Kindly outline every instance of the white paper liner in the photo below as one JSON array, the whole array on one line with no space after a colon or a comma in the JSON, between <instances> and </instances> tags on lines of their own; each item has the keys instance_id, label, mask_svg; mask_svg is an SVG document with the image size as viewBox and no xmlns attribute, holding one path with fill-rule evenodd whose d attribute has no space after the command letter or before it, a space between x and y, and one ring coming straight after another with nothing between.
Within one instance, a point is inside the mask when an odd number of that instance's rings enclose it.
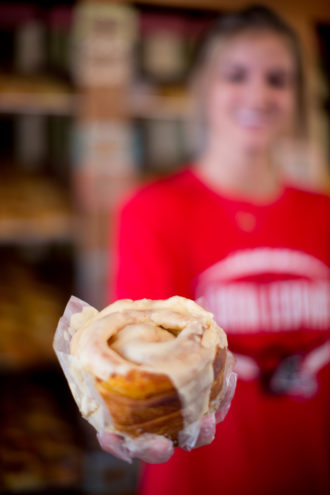
<instances>
[{"instance_id":1,"label":"white paper liner","mask_svg":"<svg viewBox=\"0 0 330 495\"><path fill-rule=\"evenodd\" d=\"M104 401L95 386L95 381L93 376L84 369L75 356L70 355L70 343L74 330L70 325L72 316L83 312L84 308L89 308L96 310L83 301L73 296L69 300L63 315L59 321L54 340L54 349L66 378L73 396L83 417L98 431L113 431L113 423L109 412Z\"/></svg>"}]
</instances>

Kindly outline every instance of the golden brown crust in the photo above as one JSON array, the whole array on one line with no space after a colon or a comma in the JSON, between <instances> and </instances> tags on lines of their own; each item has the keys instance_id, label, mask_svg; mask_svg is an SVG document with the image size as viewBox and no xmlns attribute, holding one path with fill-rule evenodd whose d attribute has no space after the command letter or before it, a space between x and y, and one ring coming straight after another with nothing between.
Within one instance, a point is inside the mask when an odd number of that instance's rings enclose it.
<instances>
[{"instance_id":1,"label":"golden brown crust","mask_svg":"<svg viewBox=\"0 0 330 495\"><path fill-rule=\"evenodd\" d=\"M158 393L161 393L169 390L173 388L173 384L167 376L163 374L151 373L141 369L132 369L125 375L115 374L108 379L103 381L98 379L97 381L105 391L111 391L124 396L134 399L145 399Z\"/></svg>"},{"instance_id":2,"label":"golden brown crust","mask_svg":"<svg viewBox=\"0 0 330 495\"><path fill-rule=\"evenodd\" d=\"M129 435L130 437L135 438L145 433L150 433L164 436L172 440L175 447L179 445L179 433L183 428L183 420L182 415L180 410L168 415L157 418L151 421L131 426L132 427L123 427L119 424L118 430L123 432Z\"/></svg>"},{"instance_id":3,"label":"golden brown crust","mask_svg":"<svg viewBox=\"0 0 330 495\"><path fill-rule=\"evenodd\" d=\"M132 437L136 437L144 433L153 433L165 436L177 444L179 431L183 429L183 418L181 412L181 403L176 389L167 376L141 370L132 370L125 376L115 376L105 381L96 379L96 386L110 411L116 430L126 433ZM218 348L213 364L214 378L210 394L209 404L217 397L222 387L226 356L226 350Z\"/></svg>"}]
</instances>

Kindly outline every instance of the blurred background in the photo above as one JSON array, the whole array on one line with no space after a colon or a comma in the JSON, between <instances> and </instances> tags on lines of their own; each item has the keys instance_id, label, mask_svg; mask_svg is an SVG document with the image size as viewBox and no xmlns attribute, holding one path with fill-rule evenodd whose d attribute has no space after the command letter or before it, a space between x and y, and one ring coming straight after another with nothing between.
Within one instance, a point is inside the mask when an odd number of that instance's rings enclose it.
<instances>
[{"instance_id":1,"label":"blurred background","mask_svg":"<svg viewBox=\"0 0 330 495\"><path fill-rule=\"evenodd\" d=\"M241 0L198 0L100 1L49 0L11 1L0 2L0 281L0 493L134 494L137 476L137 465L129 466L100 451L91 429L80 419L54 355L51 343L58 320L70 295L74 294L101 309L111 297L104 288L112 274L112 246L116 209L119 201L138 183L170 172L192 159L199 137L187 86L196 44L218 13L251 3ZM269 0L263 4L276 8L299 32L305 53L309 137L304 142L288 139L279 150L288 180L309 189L329 191L329 154L330 4L322 0Z\"/></svg>"}]
</instances>

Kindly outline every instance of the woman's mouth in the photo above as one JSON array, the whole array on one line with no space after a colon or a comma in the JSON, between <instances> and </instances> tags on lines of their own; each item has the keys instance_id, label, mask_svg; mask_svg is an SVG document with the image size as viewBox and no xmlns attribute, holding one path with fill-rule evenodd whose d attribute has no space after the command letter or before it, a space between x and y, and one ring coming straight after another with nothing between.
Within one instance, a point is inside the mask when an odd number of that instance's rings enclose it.
<instances>
[{"instance_id":1,"label":"woman's mouth","mask_svg":"<svg viewBox=\"0 0 330 495\"><path fill-rule=\"evenodd\" d=\"M263 128L269 126L271 120L268 112L252 110L248 109L240 109L236 114L236 120L240 126L251 129L256 129Z\"/></svg>"}]
</instances>

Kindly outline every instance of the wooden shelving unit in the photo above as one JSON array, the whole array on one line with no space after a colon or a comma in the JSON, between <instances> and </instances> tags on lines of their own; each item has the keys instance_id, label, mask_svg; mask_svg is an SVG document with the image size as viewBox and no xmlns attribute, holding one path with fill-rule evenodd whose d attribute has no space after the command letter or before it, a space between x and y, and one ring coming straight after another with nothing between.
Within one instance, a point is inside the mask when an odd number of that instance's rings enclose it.
<instances>
[{"instance_id":1,"label":"wooden shelving unit","mask_svg":"<svg viewBox=\"0 0 330 495\"><path fill-rule=\"evenodd\" d=\"M183 93L180 95L165 95L155 92L146 92L135 95L131 95L127 100L127 107L124 112L132 118L136 117L148 119L180 119L185 120L189 114L191 107L188 96Z\"/></svg>"}]
</instances>

